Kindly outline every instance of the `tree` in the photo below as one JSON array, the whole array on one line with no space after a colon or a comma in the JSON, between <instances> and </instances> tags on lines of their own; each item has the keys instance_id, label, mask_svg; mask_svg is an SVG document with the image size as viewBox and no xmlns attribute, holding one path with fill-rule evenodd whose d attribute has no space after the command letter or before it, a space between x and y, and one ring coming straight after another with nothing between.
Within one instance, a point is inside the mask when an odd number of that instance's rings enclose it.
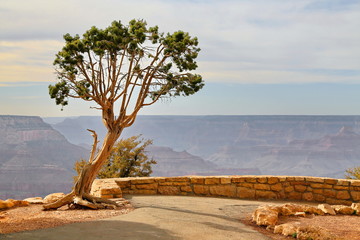
<instances>
[{"instance_id":1,"label":"tree","mask_svg":"<svg viewBox=\"0 0 360 240\"><path fill-rule=\"evenodd\" d=\"M115 144L109 157L104 165L100 171L99 170L98 178L109 178L132 177L145 177L149 176L152 172L152 164L156 164L156 161L153 159L148 157L145 150L147 146L152 145L152 140L148 140L140 139L139 140L140 136L134 136L129 138L120 140ZM79 175L81 171L86 164L86 160L82 159L75 163L74 169ZM78 176L74 177L77 182Z\"/></svg>"},{"instance_id":2,"label":"tree","mask_svg":"<svg viewBox=\"0 0 360 240\"><path fill-rule=\"evenodd\" d=\"M355 167L353 168L347 169L346 172L345 177L348 179L360 179L360 167Z\"/></svg>"},{"instance_id":3,"label":"tree","mask_svg":"<svg viewBox=\"0 0 360 240\"><path fill-rule=\"evenodd\" d=\"M145 151L145 148L153 143L152 140L148 140L140 139L139 140L140 136L135 136L119 141L113 148L113 150L110 155L102 169L99 173L99 178L139 177L145 177L149 176L152 172L152 164L158 163L153 159L149 159Z\"/></svg>"},{"instance_id":4,"label":"tree","mask_svg":"<svg viewBox=\"0 0 360 240\"><path fill-rule=\"evenodd\" d=\"M189 96L199 91L204 85L201 75L190 73L197 68L196 59L200 50L197 38L190 36L187 32L179 31L165 34L158 31L158 27L148 27L146 22L142 20L131 20L128 25L124 25L119 21L115 21L108 27L104 29L93 27L84 33L82 37L78 35L72 36L68 34L64 35L65 45L57 54L54 63L58 79L57 84L48 86L50 97L55 99L56 103L63 107L68 104L68 98L76 98L92 102L97 106L93 107L101 111L103 123L107 129L107 133L98 152L97 150L97 135L95 131L89 130L92 134L94 141L88 162L82 171L78 180L75 184L73 190L63 198L54 203L44 205L44 209L56 209L66 204L73 203L95 209L102 208L107 204L116 204L111 201L95 197L90 195L91 185L110 154L113 146L125 128L133 124L141 108L152 105L160 99L178 96Z\"/></svg>"}]
</instances>

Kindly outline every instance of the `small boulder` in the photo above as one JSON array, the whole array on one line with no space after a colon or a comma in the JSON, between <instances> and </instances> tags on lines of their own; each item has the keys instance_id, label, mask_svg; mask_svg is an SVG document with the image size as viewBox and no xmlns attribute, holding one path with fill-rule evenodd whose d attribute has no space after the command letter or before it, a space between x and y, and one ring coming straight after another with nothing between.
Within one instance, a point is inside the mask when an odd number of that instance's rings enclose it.
<instances>
[{"instance_id":1,"label":"small boulder","mask_svg":"<svg viewBox=\"0 0 360 240\"><path fill-rule=\"evenodd\" d=\"M293 215L295 216L302 217L306 217L306 213L304 212L297 212Z\"/></svg>"},{"instance_id":2,"label":"small boulder","mask_svg":"<svg viewBox=\"0 0 360 240\"><path fill-rule=\"evenodd\" d=\"M300 226L300 223L296 222L292 222L294 223L287 223L275 226L274 231L274 233L281 234L285 236L290 236L297 233Z\"/></svg>"},{"instance_id":3,"label":"small boulder","mask_svg":"<svg viewBox=\"0 0 360 240\"><path fill-rule=\"evenodd\" d=\"M356 211L356 214L359 215L360 215L360 203L352 203L351 208Z\"/></svg>"},{"instance_id":4,"label":"small boulder","mask_svg":"<svg viewBox=\"0 0 360 240\"><path fill-rule=\"evenodd\" d=\"M294 204L290 203L285 203L287 204L282 205L281 210L281 214L285 216L294 215L298 212L304 212L305 210L305 206L303 205Z\"/></svg>"},{"instance_id":5,"label":"small boulder","mask_svg":"<svg viewBox=\"0 0 360 240\"><path fill-rule=\"evenodd\" d=\"M306 213L318 215L323 215L325 214L322 210L317 207L311 206L306 206L305 211Z\"/></svg>"},{"instance_id":6,"label":"small boulder","mask_svg":"<svg viewBox=\"0 0 360 240\"><path fill-rule=\"evenodd\" d=\"M48 195L43 199L43 203L46 204L52 203L57 201L65 196L65 194L63 193L53 193Z\"/></svg>"},{"instance_id":7,"label":"small boulder","mask_svg":"<svg viewBox=\"0 0 360 240\"><path fill-rule=\"evenodd\" d=\"M355 210L351 207L350 206L338 205L334 205L331 207L335 210L336 214L352 215L353 214Z\"/></svg>"},{"instance_id":8,"label":"small boulder","mask_svg":"<svg viewBox=\"0 0 360 240\"><path fill-rule=\"evenodd\" d=\"M30 198L27 198L22 201L26 201L30 203L31 204L43 204L43 200L42 197L34 197Z\"/></svg>"},{"instance_id":9,"label":"small boulder","mask_svg":"<svg viewBox=\"0 0 360 240\"><path fill-rule=\"evenodd\" d=\"M29 202L23 200L19 200L10 199L6 200L9 201L13 203L14 205L14 207L18 207L29 206Z\"/></svg>"},{"instance_id":10,"label":"small boulder","mask_svg":"<svg viewBox=\"0 0 360 240\"><path fill-rule=\"evenodd\" d=\"M320 204L319 203L318 208L322 210L325 214L336 215L336 213L334 209L328 204Z\"/></svg>"},{"instance_id":11,"label":"small boulder","mask_svg":"<svg viewBox=\"0 0 360 240\"><path fill-rule=\"evenodd\" d=\"M258 225L266 226L271 225L276 225L276 224L278 220L278 211L275 210L268 206L260 206L262 207L258 207L253 213L252 218L254 222Z\"/></svg>"},{"instance_id":12,"label":"small boulder","mask_svg":"<svg viewBox=\"0 0 360 240\"><path fill-rule=\"evenodd\" d=\"M7 209L13 207L14 207L15 203L10 200L12 199L5 200L5 201L0 199L0 210L3 209Z\"/></svg>"}]
</instances>

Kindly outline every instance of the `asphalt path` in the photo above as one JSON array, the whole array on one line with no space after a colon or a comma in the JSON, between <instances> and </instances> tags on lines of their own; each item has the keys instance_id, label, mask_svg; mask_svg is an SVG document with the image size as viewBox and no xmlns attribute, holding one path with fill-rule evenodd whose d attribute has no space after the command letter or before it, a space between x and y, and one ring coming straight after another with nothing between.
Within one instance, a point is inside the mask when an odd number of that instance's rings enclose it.
<instances>
[{"instance_id":1,"label":"asphalt path","mask_svg":"<svg viewBox=\"0 0 360 240\"><path fill-rule=\"evenodd\" d=\"M263 235L249 227L242 224L239 220L244 214L248 214L260 205L268 202L242 200L236 199L177 196L127 196L136 209L128 214L118 216L106 219L96 221L70 224L54 228L0 235L0 239L27 240L113 240L121 239L138 240L203 240L270 240L267 236Z\"/></svg>"}]
</instances>

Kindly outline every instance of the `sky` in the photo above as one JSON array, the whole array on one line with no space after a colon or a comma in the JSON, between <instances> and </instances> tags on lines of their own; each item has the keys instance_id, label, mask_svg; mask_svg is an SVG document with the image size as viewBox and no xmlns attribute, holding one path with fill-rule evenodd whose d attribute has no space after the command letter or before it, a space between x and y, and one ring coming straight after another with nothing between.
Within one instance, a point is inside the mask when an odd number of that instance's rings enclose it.
<instances>
[{"instance_id":1,"label":"sky","mask_svg":"<svg viewBox=\"0 0 360 240\"><path fill-rule=\"evenodd\" d=\"M89 108L93 105L77 100L70 100L70 104L62 111L48 95L48 85L55 83L56 77L52 63L56 54L64 44L62 36L66 33L81 35L93 25L104 29L114 20L121 20L125 25L132 19L145 19L149 26L158 25L161 32L171 32L182 30L198 37L201 49L196 72L202 75L206 86L198 93L190 97L181 97L159 102L143 110L140 114L167 115L354 115L360 115L360 0L195 0L60 0L0 0L0 115L36 115L44 117L89 115L98 115L99 111Z\"/></svg>"}]
</instances>

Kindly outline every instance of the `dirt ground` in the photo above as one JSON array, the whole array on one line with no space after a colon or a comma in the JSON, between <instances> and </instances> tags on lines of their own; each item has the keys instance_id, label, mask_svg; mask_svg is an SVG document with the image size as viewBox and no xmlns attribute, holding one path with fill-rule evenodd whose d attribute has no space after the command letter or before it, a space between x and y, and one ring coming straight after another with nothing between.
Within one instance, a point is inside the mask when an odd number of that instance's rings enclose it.
<instances>
[{"instance_id":1,"label":"dirt ground","mask_svg":"<svg viewBox=\"0 0 360 240\"><path fill-rule=\"evenodd\" d=\"M103 210L71 210L66 207L61 208L56 211L42 211L42 205L32 205L25 207L21 207L0 211L0 234L33 230L38 229L55 227L58 226L78 222L85 222L125 214L133 210L133 206L129 205L119 209L111 210L107 209ZM297 217L279 217L279 224L292 221L295 221L313 226L320 226L336 236L340 239L353 240L360 240L360 216L336 215L338 216L317 216ZM257 226L251 222L251 212L249 212L240 219L241 222L266 235L275 240L279 240L294 239L291 237L287 237L272 233L264 228Z\"/></svg>"},{"instance_id":2,"label":"dirt ground","mask_svg":"<svg viewBox=\"0 0 360 240\"><path fill-rule=\"evenodd\" d=\"M299 222L305 225L317 227L321 227L334 236L334 239L343 240L360 240L360 216L339 215L333 216L328 215L324 216L315 216L307 215L306 217L284 216L279 217L279 221L278 224L281 224L291 222ZM241 219L241 222L266 235L275 240L282 240L295 239L290 236L286 237L282 235L278 234L274 234L272 231L266 230L266 228L258 226L251 221L251 214L249 213L248 215Z\"/></svg>"},{"instance_id":3,"label":"dirt ground","mask_svg":"<svg viewBox=\"0 0 360 240\"><path fill-rule=\"evenodd\" d=\"M49 228L77 222L83 222L112 217L115 216L125 214L133 210L130 204L119 209L90 210L86 209L80 209L72 210L67 208L66 206L61 208L56 211L42 211L43 208L41 204L36 204L25 207L21 207L0 211L0 234L2 234L40 229Z\"/></svg>"}]
</instances>

